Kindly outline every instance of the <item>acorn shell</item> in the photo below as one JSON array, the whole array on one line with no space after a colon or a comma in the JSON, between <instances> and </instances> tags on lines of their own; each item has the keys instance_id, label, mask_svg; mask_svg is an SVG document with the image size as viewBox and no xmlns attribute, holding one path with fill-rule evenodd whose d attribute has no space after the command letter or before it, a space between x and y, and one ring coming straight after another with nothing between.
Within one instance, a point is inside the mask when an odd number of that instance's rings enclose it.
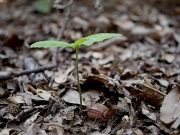
<instances>
[{"instance_id":1,"label":"acorn shell","mask_svg":"<svg viewBox=\"0 0 180 135\"><path fill-rule=\"evenodd\" d=\"M92 105L89 109L87 115L90 119L93 119L98 118L105 122L106 121L109 119L104 117L104 113L109 111L109 110L105 105L97 103L97 104Z\"/></svg>"}]
</instances>

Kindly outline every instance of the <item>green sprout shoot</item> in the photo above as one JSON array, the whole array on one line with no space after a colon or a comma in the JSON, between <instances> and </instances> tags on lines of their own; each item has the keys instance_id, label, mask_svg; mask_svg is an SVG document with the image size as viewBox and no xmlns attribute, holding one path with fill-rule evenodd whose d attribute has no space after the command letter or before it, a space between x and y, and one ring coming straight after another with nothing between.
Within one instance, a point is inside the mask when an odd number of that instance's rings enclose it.
<instances>
[{"instance_id":1,"label":"green sprout shoot","mask_svg":"<svg viewBox=\"0 0 180 135\"><path fill-rule=\"evenodd\" d=\"M100 42L104 40L116 37L122 37L122 35L121 34L111 33L101 33L97 34L94 34L77 40L73 43L70 43L70 44L66 42L60 41L40 41L35 43L31 45L31 48L42 48L59 47L68 47L74 49L76 53L76 73L77 83L77 87L79 92L80 102L80 108L82 111L82 97L80 83L79 77L78 62L78 51L80 46L89 46L91 45L95 42Z\"/></svg>"}]
</instances>

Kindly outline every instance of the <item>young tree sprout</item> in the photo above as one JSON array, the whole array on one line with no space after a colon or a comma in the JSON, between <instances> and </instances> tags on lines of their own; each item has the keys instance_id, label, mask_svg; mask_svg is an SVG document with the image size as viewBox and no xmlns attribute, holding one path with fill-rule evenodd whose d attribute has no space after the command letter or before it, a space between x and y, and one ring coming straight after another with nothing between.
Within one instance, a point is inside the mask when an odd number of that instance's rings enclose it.
<instances>
[{"instance_id":1,"label":"young tree sprout","mask_svg":"<svg viewBox=\"0 0 180 135\"><path fill-rule=\"evenodd\" d=\"M121 34L111 33L100 33L98 34L94 34L77 40L73 43L70 43L70 44L66 42L60 41L40 41L35 43L31 45L31 48L42 48L59 47L68 47L74 49L76 53L76 71L77 85L79 93L80 101L80 108L82 111L82 97L80 83L79 79L78 62L78 51L80 46L89 46L93 44L95 42L100 42L104 40L116 37L122 37L122 35Z\"/></svg>"}]
</instances>

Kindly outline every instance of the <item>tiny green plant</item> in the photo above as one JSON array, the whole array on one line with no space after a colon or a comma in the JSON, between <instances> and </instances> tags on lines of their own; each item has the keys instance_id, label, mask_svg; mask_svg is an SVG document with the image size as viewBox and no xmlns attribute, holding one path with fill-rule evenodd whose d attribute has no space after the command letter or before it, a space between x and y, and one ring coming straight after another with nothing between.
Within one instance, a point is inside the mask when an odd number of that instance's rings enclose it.
<instances>
[{"instance_id":1,"label":"tiny green plant","mask_svg":"<svg viewBox=\"0 0 180 135\"><path fill-rule=\"evenodd\" d=\"M66 42L60 41L40 41L35 43L31 45L31 48L42 48L59 47L68 47L74 49L76 53L76 73L77 83L77 87L79 92L80 102L80 108L82 111L82 97L80 83L79 77L78 62L78 51L80 46L89 46L93 44L95 42L100 42L104 40L116 37L120 37L122 36L121 34L111 33L101 33L97 34L94 34L77 40L73 43L70 43L70 44Z\"/></svg>"}]
</instances>

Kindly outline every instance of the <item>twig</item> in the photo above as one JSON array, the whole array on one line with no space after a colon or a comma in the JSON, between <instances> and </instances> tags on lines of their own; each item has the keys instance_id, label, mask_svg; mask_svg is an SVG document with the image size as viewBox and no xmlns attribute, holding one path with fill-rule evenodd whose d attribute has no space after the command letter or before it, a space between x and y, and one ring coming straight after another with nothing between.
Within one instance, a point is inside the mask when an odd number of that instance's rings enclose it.
<instances>
[{"instance_id":1,"label":"twig","mask_svg":"<svg viewBox=\"0 0 180 135\"><path fill-rule=\"evenodd\" d=\"M62 28L61 28L59 33L57 37L57 40L61 40L64 32L66 28L68 23L71 10L71 5L73 1L74 0L70 0L69 4L67 6L67 14L66 12L64 23ZM56 48L54 51L52 61L53 64L57 65L57 61L58 51L60 49ZM54 76L52 76L50 82L49 81L49 86L50 88L54 79Z\"/></svg>"},{"instance_id":2,"label":"twig","mask_svg":"<svg viewBox=\"0 0 180 135\"><path fill-rule=\"evenodd\" d=\"M25 70L24 70L20 72L6 72L0 75L0 81L11 79L15 77L17 77L28 74L32 73L36 73L41 72L45 70L48 70L53 68L57 66L53 64L50 65L46 66L42 66L35 69Z\"/></svg>"},{"instance_id":3,"label":"twig","mask_svg":"<svg viewBox=\"0 0 180 135\"><path fill-rule=\"evenodd\" d=\"M57 37L57 40L61 40L64 32L67 26L69 19L71 8L71 4L68 4L67 11L66 16L65 14L65 19L63 25L63 27L61 28L59 33ZM58 65L57 64L57 62L56 64L57 60L58 48L56 48L53 54L53 59L52 57L53 63L54 64Z\"/></svg>"}]
</instances>

